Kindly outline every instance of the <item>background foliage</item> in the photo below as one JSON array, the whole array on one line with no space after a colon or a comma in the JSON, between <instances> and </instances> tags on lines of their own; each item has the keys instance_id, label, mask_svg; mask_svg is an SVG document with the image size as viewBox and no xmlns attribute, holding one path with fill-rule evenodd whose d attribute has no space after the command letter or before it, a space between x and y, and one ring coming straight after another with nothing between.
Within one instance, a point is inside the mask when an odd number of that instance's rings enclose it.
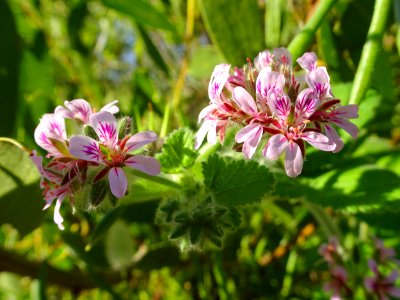
<instances>
[{"instance_id":1,"label":"background foliage","mask_svg":"<svg viewBox=\"0 0 400 300\"><path fill-rule=\"evenodd\" d=\"M111 299L325 299L329 296L321 288L327 277L327 267L317 253L318 247L332 235L336 235L347 250L347 262L362 263L372 254L368 244L372 236L378 236L399 252L400 182L400 122L399 87L400 71L398 22L400 7L399 1L331 0L268 1L192 0L90 0L0 0L0 91L2 108L0 112L0 136L16 139L28 149L34 149L33 132L41 116L66 100L84 98L97 108L117 98L123 114L133 116L137 130L155 130L163 140L147 151L161 160L163 175L156 181L129 174L134 183L129 194L114 207L104 205L92 212L78 211L74 214L69 206L64 203L63 211L67 224L65 232L60 232L52 221L52 212L41 210L44 204L39 186L39 175L24 151L2 137L0 143L0 295L3 299ZM347 141L344 150L339 153L309 152L302 175L296 179L287 178L280 162L273 165L259 156L257 161L244 161L239 154L232 153L233 132L229 133L223 146L203 146L198 153L193 148L193 137L197 127L197 115L208 102L207 90L208 80L215 65L224 61L239 66L264 49L288 45L295 57L307 50L315 51L330 73L334 94L344 102L360 104L360 137L355 141Z\"/></svg>"}]
</instances>

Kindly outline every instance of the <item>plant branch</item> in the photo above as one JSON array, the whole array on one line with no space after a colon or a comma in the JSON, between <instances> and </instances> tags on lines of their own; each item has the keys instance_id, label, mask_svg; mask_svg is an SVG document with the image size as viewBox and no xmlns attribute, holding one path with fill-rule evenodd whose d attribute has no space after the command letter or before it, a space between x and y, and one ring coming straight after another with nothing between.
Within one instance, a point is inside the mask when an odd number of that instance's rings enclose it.
<instances>
[{"instance_id":1,"label":"plant branch","mask_svg":"<svg viewBox=\"0 0 400 300\"><path fill-rule=\"evenodd\" d=\"M311 44L316 33L322 22L326 16L338 0L321 0L319 5L316 9L314 13L304 27L291 42L288 47L288 49L291 53L293 57L293 60L295 60L303 54Z\"/></svg>"},{"instance_id":2,"label":"plant branch","mask_svg":"<svg viewBox=\"0 0 400 300\"><path fill-rule=\"evenodd\" d=\"M364 96L369 86L376 61L377 56L381 48L381 44L386 25L386 23L389 13L391 4L391 0L376 0L373 14L366 41L363 48L359 64L356 73L349 101L350 104L359 104Z\"/></svg>"}]
</instances>

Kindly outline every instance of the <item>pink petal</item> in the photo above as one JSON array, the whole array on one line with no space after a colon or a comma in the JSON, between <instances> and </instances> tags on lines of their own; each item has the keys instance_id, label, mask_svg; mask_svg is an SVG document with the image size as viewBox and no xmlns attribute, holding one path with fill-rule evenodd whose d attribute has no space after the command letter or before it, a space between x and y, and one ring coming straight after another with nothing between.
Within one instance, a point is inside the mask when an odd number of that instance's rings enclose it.
<instances>
[{"instance_id":1,"label":"pink petal","mask_svg":"<svg viewBox=\"0 0 400 300\"><path fill-rule=\"evenodd\" d=\"M299 125L309 118L317 109L319 105L320 102L316 96L316 94L311 89L307 88L307 89L302 90L299 94L296 100L295 111L295 116L296 122L295 120L296 125Z\"/></svg>"},{"instance_id":2,"label":"pink petal","mask_svg":"<svg viewBox=\"0 0 400 300\"><path fill-rule=\"evenodd\" d=\"M87 161L100 162L103 160L102 155L99 144L97 141L89 137L81 135L76 136L72 136L70 140L69 150L72 155L76 157Z\"/></svg>"},{"instance_id":3,"label":"pink petal","mask_svg":"<svg viewBox=\"0 0 400 300\"><path fill-rule=\"evenodd\" d=\"M211 77L210 82L208 88L208 92L210 100L215 104L218 104L220 101L220 95L227 80L229 76L229 73L230 65L226 64L220 64L215 67Z\"/></svg>"},{"instance_id":4,"label":"pink petal","mask_svg":"<svg viewBox=\"0 0 400 300\"><path fill-rule=\"evenodd\" d=\"M118 198L122 198L125 194L127 190L127 179L125 174L122 168L116 167L112 167L114 168L111 168L108 175L110 187L111 191L114 196Z\"/></svg>"},{"instance_id":5,"label":"pink petal","mask_svg":"<svg viewBox=\"0 0 400 300\"><path fill-rule=\"evenodd\" d=\"M284 95L278 95L273 92L268 98L268 105L272 113L278 117L281 122L285 122L287 119L290 113L291 109L291 103L290 99L287 95L283 94Z\"/></svg>"},{"instance_id":6,"label":"pink petal","mask_svg":"<svg viewBox=\"0 0 400 300\"><path fill-rule=\"evenodd\" d=\"M261 71L258 76L256 82L256 91L258 95L265 99L267 99L268 95L272 92L274 92L278 94L282 93L285 85L285 79L284 75L279 72L271 71L270 69L266 68Z\"/></svg>"},{"instance_id":7,"label":"pink petal","mask_svg":"<svg viewBox=\"0 0 400 300\"><path fill-rule=\"evenodd\" d=\"M136 134L129 138L129 139L126 144L126 147L128 152L139 148L155 141L159 138L158 137L156 133L152 131L145 131Z\"/></svg>"},{"instance_id":8,"label":"pink petal","mask_svg":"<svg viewBox=\"0 0 400 300\"><path fill-rule=\"evenodd\" d=\"M64 230L65 229L63 225L62 224L64 220L60 213L60 208L63 201L64 197L61 197L57 199L56 204L54 210L54 214L53 218L55 223L57 224L59 229L62 230Z\"/></svg>"},{"instance_id":9,"label":"pink petal","mask_svg":"<svg viewBox=\"0 0 400 300\"><path fill-rule=\"evenodd\" d=\"M239 86L234 88L233 93L233 99L238 106L239 106L241 110L250 115L254 115L258 112L256 104L253 98L243 87Z\"/></svg>"},{"instance_id":10,"label":"pink petal","mask_svg":"<svg viewBox=\"0 0 400 300\"><path fill-rule=\"evenodd\" d=\"M76 100L69 101L65 101L64 104L66 108L70 110L73 119L77 119L81 121L85 124L89 122L89 116L93 113L92 109L90 105L86 100L82 99L74 99Z\"/></svg>"},{"instance_id":11,"label":"pink petal","mask_svg":"<svg viewBox=\"0 0 400 300\"><path fill-rule=\"evenodd\" d=\"M215 122L212 122L210 127L208 131L207 137L207 141L208 143L213 145L216 144L217 140L217 127L218 121L213 121Z\"/></svg>"},{"instance_id":12,"label":"pink petal","mask_svg":"<svg viewBox=\"0 0 400 300\"><path fill-rule=\"evenodd\" d=\"M93 128L97 134L101 142L105 143L109 145L114 145L117 141L118 136L117 127L117 121L115 117L109 112L105 111L102 111L97 113L91 114L90 119L90 124Z\"/></svg>"},{"instance_id":13,"label":"pink petal","mask_svg":"<svg viewBox=\"0 0 400 300\"><path fill-rule=\"evenodd\" d=\"M272 160L276 160L283 151L288 145L288 141L286 137L282 134L276 134L269 139L267 144L263 151L263 155L268 158Z\"/></svg>"},{"instance_id":14,"label":"pink petal","mask_svg":"<svg viewBox=\"0 0 400 300\"><path fill-rule=\"evenodd\" d=\"M236 135L235 140L239 143L244 142L242 151L244 155L247 159L249 159L253 156L260 141L263 133L263 127L258 124L253 124L255 123L248 125L240 130Z\"/></svg>"},{"instance_id":15,"label":"pink petal","mask_svg":"<svg viewBox=\"0 0 400 300\"><path fill-rule=\"evenodd\" d=\"M252 123L239 130L237 133L235 137L235 141L239 143L242 143L252 138L258 132L260 125L255 123Z\"/></svg>"},{"instance_id":16,"label":"pink petal","mask_svg":"<svg viewBox=\"0 0 400 300\"><path fill-rule=\"evenodd\" d=\"M318 67L306 75L306 79L307 83L309 86L311 88L318 94L320 99L322 99L326 96L333 96L331 95L330 94L330 78L327 72L325 67Z\"/></svg>"},{"instance_id":17,"label":"pink petal","mask_svg":"<svg viewBox=\"0 0 400 300\"><path fill-rule=\"evenodd\" d=\"M337 117L349 119L354 119L359 117L358 112L358 105L353 104L351 105L341 106L334 110Z\"/></svg>"},{"instance_id":18,"label":"pink petal","mask_svg":"<svg viewBox=\"0 0 400 300\"><path fill-rule=\"evenodd\" d=\"M369 291L373 291L374 290L375 282L376 282L374 278L369 277L364 279L364 284L365 288Z\"/></svg>"},{"instance_id":19,"label":"pink petal","mask_svg":"<svg viewBox=\"0 0 400 300\"><path fill-rule=\"evenodd\" d=\"M325 132L328 139L336 145L335 149L331 152L336 153L342 150L344 146L343 140L341 138L338 134L334 127L329 125L326 125L325 128Z\"/></svg>"},{"instance_id":20,"label":"pink petal","mask_svg":"<svg viewBox=\"0 0 400 300\"><path fill-rule=\"evenodd\" d=\"M118 100L115 100L110 103L104 106L100 111L106 111L112 114L115 114L119 112L119 107L117 106L118 102Z\"/></svg>"},{"instance_id":21,"label":"pink petal","mask_svg":"<svg viewBox=\"0 0 400 300\"><path fill-rule=\"evenodd\" d=\"M66 118L71 119L73 118L73 113L68 109L63 106L57 106L55 109L54 114L61 116L62 118Z\"/></svg>"},{"instance_id":22,"label":"pink petal","mask_svg":"<svg viewBox=\"0 0 400 300\"><path fill-rule=\"evenodd\" d=\"M343 129L347 132L355 139L357 138L358 134L358 130L357 126L352 123L346 119L339 118L335 118L331 121L335 124Z\"/></svg>"},{"instance_id":23,"label":"pink petal","mask_svg":"<svg viewBox=\"0 0 400 300\"><path fill-rule=\"evenodd\" d=\"M368 267L376 274L378 274L378 269L376 261L372 259L368 260Z\"/></svg>"},{"instance_id":24,"label":"pink petal","mask_svg":"<svg viewBox=\"0 0 400 300\"><path fill-rule=\"evenodd\" d=\"M195 149L199 149L204 139L208 132L211 128L215 128L217 127L212 125L217 121L215 120L205 120L200 128L196 134L195 139Z\"/></svg>"},{"instance_id":25,"label":"pink petal","mask_svg":"<svg viewBox=\"0 0 400 300\"><path fill-rule=\"evenodd\" d=\"M392 296L395 297L400 298L400 288L398 287L390 287L387 289L387 293Z\"/></svg>"},{"instance_id":26,"label":"pink petal","mask_svg":"<svg viewBox=\"0 0 400 300\"><path fill-rule=\"evenodd\" d=\"M317 132L313 132L309 131L302 134L301 138L316 148L323 151L334 151L337 145L333 142L326 136L322 134Z\"/></svg>"},{"instance_id":27,"label":"pink petal","mask_svg":"<svg viewBox=\"0 0 400 300\"><path fill-rule=\"evenodd\" d=\"M295 177L299 175L301 173L303 165L303 157L299 146L295 143L291 141L289 141L287 148L286 146L285 157L285 168L287 175L291 177Z\"/></svg>"},{"instance_id":28,"label":"pink petal","mask_svg":"<svg viewBox=\"0 0 400 300\"><path fill-rule=\"evenodd\" d=\"M152 157L142 156L137 155L129 158L123 163L128 166L139 170L147 174L152 175L158 175L160 172L160 164L157 160Z\"/></svg>"},{"instance_id":29,"label":"pink petal","mask_svg":"<svg viewBox=\"0 0 400 300\"><path fill-rule=\"evenodd\" d=\"M305 70L307 71L311 71L315 69L317 65L317 57L315 53L313 52L308 52L304 54L303 55L303 56L297 59L297 63Z\"/></svg>"},{"instance_id":30,"label":"pink petal","mask_svg":"<svg viewBox=\"0 0 400 300\"><path fill-rule=\"evenodd\" d=\"M62 144L67 137L66 135L65 122L63 117L59 115L53 114L45 114L41 119L39 124L36 128L34 133L34 137L35 141L39 146L48 151L51 155L58 156L64 156L53 144L50 139L59 140Z\"/></svg>"}]
</instances>

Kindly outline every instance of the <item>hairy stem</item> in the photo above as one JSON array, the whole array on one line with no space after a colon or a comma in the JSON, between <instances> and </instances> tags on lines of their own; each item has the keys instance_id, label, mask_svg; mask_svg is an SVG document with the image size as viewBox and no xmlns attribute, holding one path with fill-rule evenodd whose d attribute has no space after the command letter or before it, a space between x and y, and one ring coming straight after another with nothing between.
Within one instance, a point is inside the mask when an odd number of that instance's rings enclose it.
<instances>
[{"instance_id":1,"label":"hairy stem","mask_svg":"<svg viewBox=\"0 0 400 300\"><path fill-rule=\"evenodd\" d=\"M378 54L381 49L381 44L391 4L391 0L376 0L373 14L366 41L363 48L359 64L356 73L349 101L350 104L359 104L367 91L372 75Z\"/></svg>"},{"instance_id":2,"label":"hairy stem","mask_svg":"<svg viewBox=\"0 0 400 300\"><path fill-rule=\"evenodd\" d=\"M291 53L293 57L293 60L295 60L303 54L311 44L316 33L322 22L332 8L338 0L321 0L319 5L312 16L304 27L291 42L288 47L288 49Z\"/></svg>"}]
</instances>

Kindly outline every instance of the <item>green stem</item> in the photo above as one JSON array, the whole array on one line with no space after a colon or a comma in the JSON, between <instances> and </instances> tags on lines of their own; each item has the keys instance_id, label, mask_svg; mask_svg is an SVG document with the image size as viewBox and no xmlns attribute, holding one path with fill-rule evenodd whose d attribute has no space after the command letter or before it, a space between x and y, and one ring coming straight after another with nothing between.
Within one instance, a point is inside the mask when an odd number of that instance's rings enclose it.
<instances>
[{"instance_id":1,"label":"green stem","mask_svg":"<svg viewBox=\"0 0 400 300\"><path fill-rule=\"evenodd\" d=\"M325 232L327 237L336 236L340 241L341 239L341 235L339 230L336 225L332 221L332 219L321 206L315 204L307 201L305 200L300 200L303 204L311 213L320 225Z\"/></svg>"},{"instance_id":2,"label":"green stem","mask_svg":"<svg viewBox=\"0 0 400 300\"><path fill-rule=\"evenodd\" d=\"M366 41L363 48L360 60L356 73L353 86L350 97L349 104L359 104L367 91L372 75L376 61L377 56L381 48L381 42L385 31L386 23L391 5L391 0L376 0L373 14Z\"/></svg>"},{"instance_id":3,"label":"green stem","mask_svg":"<svg viewBox=\"0 0 400 300\"><path fill-rule=\"evenodd\" d=\"M135 176L140 177L146 180L150 181L166 186L179 190L182 190L183 188L181 185L172 180L165 177L157 176L152 176L142 172L138 170L133 169L133 172L132 172Z\"/></svg>"},{"instance_id":4,"label":"green stem","mask_svg":"<svg viewBox=\"0 0 400 300\"><path fill-rule=\"evenodd\" d=\"M291 53L293 57L293 60L295 60L303 54L311 44L316 33L322 22L326 16L338 0L322 0L312 16L304 27L291 42L288 47L288 49Z\"/></svg>"}]
</instances>

